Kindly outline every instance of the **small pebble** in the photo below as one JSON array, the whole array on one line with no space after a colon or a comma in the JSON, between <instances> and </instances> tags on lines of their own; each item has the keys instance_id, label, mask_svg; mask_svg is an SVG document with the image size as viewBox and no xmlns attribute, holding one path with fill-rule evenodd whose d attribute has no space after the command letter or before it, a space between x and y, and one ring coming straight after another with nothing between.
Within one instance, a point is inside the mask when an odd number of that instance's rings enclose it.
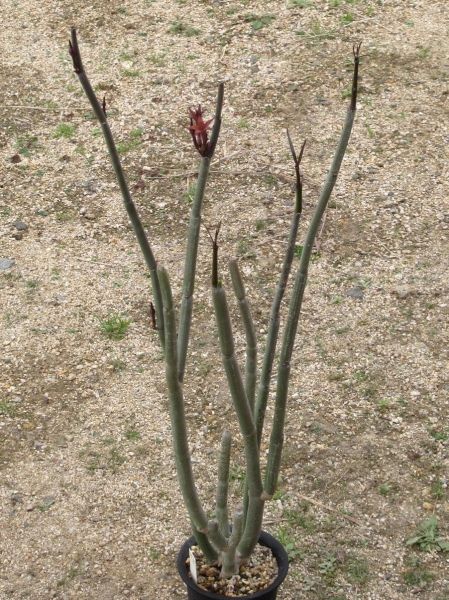
<instances>
[{"instance_id":1,"label":"small pebble","mask_svg":"<svg viewBox=\"0 0 449 600\"><path fill-rule=\"evenodd\" d=\"M28 230L28 225L22 221L21 220L17 220L13 223L13 227L14 227L19 231L24 231Z\"/></svg>"},{"instance_id":2,"label":"small pebble","mask_svg":"<svg viewBox=\"0 0 449 600\"><path fill-rule=\"evenodd\" d=\"M346 295L350 297L355 299L362 300L364 299L364 289L359 286L354 286L354 287L347 290Z\"/></svg>"},{"instance_id":3,"label":"small pebble","mask_svg":"<svg viewBox=\"0 0 449 600\"><path fill-rule=\"evenodd\" d=\"M0 271L10 269L15 263L14 259L2 258L0 258Z\"/></svg>"}]
</instances>

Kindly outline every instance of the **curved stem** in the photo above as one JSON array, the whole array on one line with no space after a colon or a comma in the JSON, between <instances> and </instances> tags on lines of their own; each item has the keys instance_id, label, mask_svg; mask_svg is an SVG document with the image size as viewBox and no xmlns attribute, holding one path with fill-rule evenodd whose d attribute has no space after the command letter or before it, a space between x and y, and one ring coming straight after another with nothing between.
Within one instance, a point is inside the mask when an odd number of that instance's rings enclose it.
<instances>
[{"instance_id":1,"label":"curved stem","mask_svg":"<svg viewBox=\"0 0 449 600\"><path fill-rule=\"evenodd\" d=\"M246 295L245 290L237 262L236 260L231 260L229 265L234 292L238 302L241 316L245 331L246 341L245 389L246 393L252 412L254 409L257 361L257 343L255 329L249 304Z\"/></svg>"},{"instance_id":2,"label":"curved stem","mask_svg":"<svg viewBox=\"0 0 449 600\"><path fill-rule=\"evenodd\" d=\"M207 534L208 528L208 519L202 507L196 489L191 462L187 433L182 386L178 381L177 372L176 333L175 318L171 288L166 270L160 266L158 273L163 297L164 315L166 325L165 332L166 337L165 347L166 378L169 395L171 424L173 433L172 437L178 478L184 501L195 529L201 533Z\"/></svg>"},{"instance_id":3,"label":"curved stem","mask_svg":"<svg viewBox=\"0 0 449 600\"><path fill-rule=\"evenodd\" d=\"M164 346L164 327L162 299L157 273L157 264L149 242L135 205L132 199L116 146L106 116L105 105L101 106L97 98L83 67L77 39L76 31L73 27L71 33L70 49L75 71L97 119L100 124L121 193L125 208L133 228L146 263L150 273L157 318L157 327L161 344Z\"/></svg>"},{"instance_id":4,"label":"curved stem","mask_svg":"<svg viewBox=\"0 0 449 600\"><path fill-rule=\"evenodd\" d=\"M284 427L290 369L290 364L307 278L308 270L314 242L321 221L336 181L352 130L356 110L357 88L357 81L360 46L354 46L354 72L352 94L345 121L331 166L325 181L313 216L309 226L294 284L283 340L278 369L275 407L264 487L265 494L271 496L276 488L280 465L284 438Z\"/></svg>"}]
</instances>

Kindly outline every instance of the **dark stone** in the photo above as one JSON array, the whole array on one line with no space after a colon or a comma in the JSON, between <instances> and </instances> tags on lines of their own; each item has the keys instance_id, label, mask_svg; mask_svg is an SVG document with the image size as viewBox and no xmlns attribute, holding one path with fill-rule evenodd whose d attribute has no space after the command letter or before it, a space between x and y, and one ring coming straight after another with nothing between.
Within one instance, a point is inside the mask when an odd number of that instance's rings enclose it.
<instances>
[{"instance_id":1,"label":"dark stone","mask_svg":"<svg viewBox=\"0 0 449 600\"><path fill-rule=\"evenodd\" d=\"M2 258L0 258L0 271L10 269L15 263L14 259Z\"/></svg>"},{"instance_id":2,"label":"dark stone","mask_svg":"<svg viewBox=\"0 0 449 600\"><path fill-rule=\"evenodd\" d=\"M16 220L13 224L14 227L19 231L25 231L28 229L28 225L22 221L20 220Z\"/></svg>"},{"instance_id":3,"label":"dark stone","mask_svg":"<svg viewBox=\"0 0 449 600\"><path fill-rule=\"evenodd\" d=\"M42 500L39 506L40 510L48 510L51 506L55 504L56 500L57 499L53 496L47 496L42 499Z\"/></svg>"},{"instance_id":4,"label":"dark stone","mask_svg":"<svg viewBox=\"0 0 449 600\"><path fill-rule=\"evenodd\" d=\"M350 297L355 299L362 300L364 299L364 291L362 287L358 286L354 286L354 287L347 290L346 295Z\"/></svg>"},{"instance_id":5,"label":"dark stone","mask_svg":"<svg viewBox=\"0 0 449 600\"><path fill-rule=\"evenodd\" d=\"M10 499L13 506L14 506L20 503L23 503L23 496L19 493L12 493Z\"/></svg>"}]
</instances>

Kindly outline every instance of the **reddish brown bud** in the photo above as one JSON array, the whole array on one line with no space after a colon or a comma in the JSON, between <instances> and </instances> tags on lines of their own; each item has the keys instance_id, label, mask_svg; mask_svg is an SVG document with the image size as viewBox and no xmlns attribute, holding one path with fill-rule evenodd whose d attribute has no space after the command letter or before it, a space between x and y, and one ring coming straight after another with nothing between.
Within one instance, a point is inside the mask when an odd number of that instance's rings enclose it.
<instances>
[{"instance_id":1,"label":"reddish brown bud","mask_svg":"<svg viewBox=\"0 0 449 600\"><path fill-rule=\"evenodd\" d=\"M204 121L203 116L203 111L200 104L197 109L189 108L190 121L190 125L188 128L192 136L192 138L195 148L197 149L201 156L208 156L210 151L210 143L208 137L208 133L211 124L214 119L213 118L207 121Z\"/></svg>"}]
</instances>

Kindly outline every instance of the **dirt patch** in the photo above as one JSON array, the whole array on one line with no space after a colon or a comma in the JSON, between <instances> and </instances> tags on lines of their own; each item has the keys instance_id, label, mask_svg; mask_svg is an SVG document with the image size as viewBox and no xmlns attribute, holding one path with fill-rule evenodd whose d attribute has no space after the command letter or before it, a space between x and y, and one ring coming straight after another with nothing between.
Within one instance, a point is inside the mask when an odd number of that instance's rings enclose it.
<instances>
[{"instance_id":1,"label":"dirt patch","mask_svg":"<svg viewBox=\"0 0 449 600\"><path fill-rule=\"evenodd\" d=\"M106 94L113 128L137 203L159 262L168 268L178 297L192 183L198 166L187 129L187 108L200 102L211 114L218 81L226 81L222 132L212 169L204 211L205 223L212 225L222 218L222 256L238 256L258 327L263 337L293 202L293 173L284 132L286 125L297 143L307 137L304 171L305 212L300 244L341 127L349 87L352 41L363 39L361 93L354 132L311 269L295 354L282 481L266 513L266 527L286 545L292 562L280 596L286 599L353 600L446 599L449 595L448 556L434 540L449 538L448 457L448 157L448 15L445 1L292 0L287 2L173 1L62 3L5 0L0 41L2 52L0 104L2 177L0 203L0 289L1 321L0 390L1 542L0 597L7 599L138 599L186 597L173 565L178 548L190 532L178 490L171 451L162 356L149 318L150 283L122 205L99 130L71 67L67 49L70 26L77 25L86 68L99 95ZM237 432L218 353L209 294L210 246L206 237L201 240L192 343L185 388L195 472L203 498L212 498L219 438L225 423ZM233 495L242 489L242 465L236 448L232 477ZM123 324L123 339L110 339L105 333L113 317ZM244 339L235 305L236 342L242 355ZM420 523L431 543L422 543ZM435 515L439 533L428 522Z\"/></svg>"}]
</instances>

